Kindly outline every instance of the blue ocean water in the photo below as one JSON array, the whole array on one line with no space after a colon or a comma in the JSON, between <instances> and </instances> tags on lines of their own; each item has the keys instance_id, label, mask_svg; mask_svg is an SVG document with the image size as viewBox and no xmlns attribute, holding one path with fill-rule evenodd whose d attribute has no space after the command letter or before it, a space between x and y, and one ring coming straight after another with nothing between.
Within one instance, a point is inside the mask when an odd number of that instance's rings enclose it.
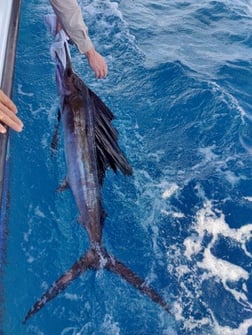
<instances>
[{"instance_id":1,"label":"blue ocean water","mask_svg":"<svg viewBox=\"0 0 252 335\"><path fill-rule=\"evenodd\" d=\"M4 277L4 335L150 335L252 335L252 96L252 2L248 0L197 1L106 0L80 1L91 36L98 50L106 57L110 73L105 80L99 81L95 79L84 58L72 47L74 68L84 80L103 100L116 116L115 125L120 135L120 143L134 170L134 176L127 178L108 171L103 190L105 208L108 214L104 230L104 242L108 250L146 279L171 304L172 316L114 275L105 271L90 272L80 277L58 297L49 303L24 326L22 321L27 311L44 290L82 255L88 246L86 233L78 223L78 214L71 192L56 193L56 189L66 174L62 140L56 156L51 154L50 145L57 116L58 101L54 75L54 64L50 57L49 50L52 39L43 22L44 16L51 10L46 0L23 1L17 58L14 97L25 126L24 132L11 136L10 205L8 226L7 255Z\"/></svg>"}]
</instances>

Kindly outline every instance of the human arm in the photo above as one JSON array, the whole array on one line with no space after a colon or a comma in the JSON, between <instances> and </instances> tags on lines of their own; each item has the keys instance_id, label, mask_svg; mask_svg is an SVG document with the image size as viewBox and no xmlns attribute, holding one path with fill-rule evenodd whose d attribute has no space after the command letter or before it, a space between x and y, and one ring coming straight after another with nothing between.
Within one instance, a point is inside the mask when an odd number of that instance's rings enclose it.
<instances>
[{"instance_id":1,"label":"human arm","mask_svg":"<svg viewBox=\"0 0 252 335\"><path fill-rule=\"evenodd\" d=\"M16 116L17 110L16 106L8 96L1 90L0 91L0 133L5 133L7 128L3 125L5 125L11 128L16 131L20 132L23 128L23 124L21 120Z\"/></svg>"},{"instance_id":2,"label":"human arm","mask_svg":"<svg viewBox=\"0 0 252 335\"><path fill-rule=\"evenodd\" d=\"M76 0L49 0L59 21L64 30L74 43L82 54L85 54L88 59L89 64L95 73L97 78L102 78L106 76L108 71L106 62L104 58L96 51L94 46L88 34L88 29L83 20L81 9Z\"/></svg>"}]
</instances>

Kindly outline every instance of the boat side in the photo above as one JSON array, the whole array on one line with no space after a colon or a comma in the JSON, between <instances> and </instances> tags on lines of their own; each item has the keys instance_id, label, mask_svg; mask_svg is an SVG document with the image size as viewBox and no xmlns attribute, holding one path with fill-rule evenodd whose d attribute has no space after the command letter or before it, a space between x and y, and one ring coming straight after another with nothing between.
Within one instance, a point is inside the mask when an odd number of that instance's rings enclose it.
<instances>
[{"instance_id":1,"label":"boat side","mask_svg":"<svg viewBox=\"0 0 252 335\"><path fill-rule=\"evenodd\" d=\"M0 37L1 35L0 44L0 87L10 98L12 95L12 91L14 72L15 64L16 48L17 42L19 21L21 5L21 0L0 0ZM5 235L5 227L7 202L8 186L8 161L9 157L8 152L8 146L9 130L4 134L0 134L0 269L2 263Z\"/></svg>"}]
</instances>

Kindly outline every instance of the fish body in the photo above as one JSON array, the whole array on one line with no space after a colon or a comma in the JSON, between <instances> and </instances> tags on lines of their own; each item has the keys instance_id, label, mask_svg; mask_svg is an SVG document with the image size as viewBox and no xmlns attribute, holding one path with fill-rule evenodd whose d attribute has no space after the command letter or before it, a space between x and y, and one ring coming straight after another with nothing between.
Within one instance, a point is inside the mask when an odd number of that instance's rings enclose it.
<instances>
[{"instance_id":1,"label":"fish body","mask_svg":"<svg viewBox=\"0 0 252 335\"><path fill-rule=\"evenodd\" d=\"M79 222L84 226L88 233L90 239L91 245L97 243L101 243L102 226L103 220L101 198L101 191L98 178L97 155L95 144L94 111L94 104L87 88L81 81L79 84L80 92L74 92L64 97L62 113L62 117L64 133L64 142L67 171L67 182L73 193L79 212Z\"/></svg>"}]
</instances>

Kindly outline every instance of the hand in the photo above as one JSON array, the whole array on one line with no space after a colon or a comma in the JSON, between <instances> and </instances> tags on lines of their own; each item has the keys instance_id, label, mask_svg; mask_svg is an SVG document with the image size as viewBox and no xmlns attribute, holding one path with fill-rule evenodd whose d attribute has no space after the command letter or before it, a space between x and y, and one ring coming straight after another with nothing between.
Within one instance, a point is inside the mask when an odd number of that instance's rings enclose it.
<instances>
[{"instance_id":1,"label":"hand","mask_svg":"<svg viewBox=\"0 0 252 335\"><path fill-rule=\"evenodd\" d=\"M87 56L88 60L90 66L93 70L95 72L96 78L100 79L106 77L108 70L106 62L104 58L93 48L92 48L86 52L85 55Z\"/></svg>"},{"instance_id":2,"label":"hand","mask_svg":"<svg viewBox=\"0 0 252 335\"><path fill-rule=\"evenodd\" d=\"M20 132L23 128L23 124L21 120L16 116L17 110L16 106L1 89L0 91L0 133L6 133L6 128L4 125L8 126L16 131Z\"/></svg>"}]
</instances>

